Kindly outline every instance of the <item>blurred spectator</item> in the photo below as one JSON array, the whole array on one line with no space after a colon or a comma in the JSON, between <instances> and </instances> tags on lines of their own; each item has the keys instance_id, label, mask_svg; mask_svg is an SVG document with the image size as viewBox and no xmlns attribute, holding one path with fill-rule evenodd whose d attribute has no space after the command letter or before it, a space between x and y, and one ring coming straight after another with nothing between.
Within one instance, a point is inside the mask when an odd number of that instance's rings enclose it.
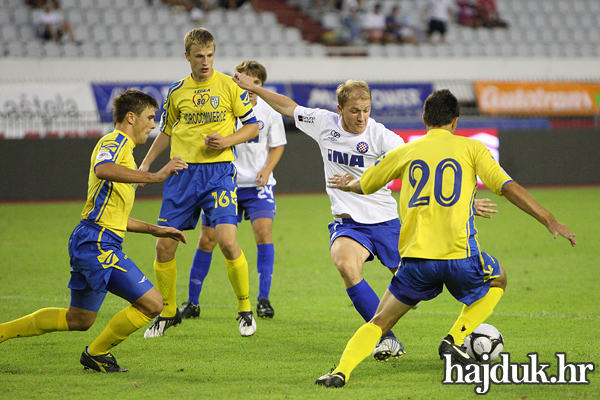
<instances>
[{"instance_id":1,"label":"blurred spectator","mask_svg":"<svg viewBox=\"0 0 600 400\"><path fill-rule=\"evenodd\" d=\"M456 5L453 0L428 0L424 12L424 19L427 24L428 22L427 37L428 44L433 42L433 34L437 31L440 35L440 43L445 43L445 36L450 19L452 19L454 14L456 11Z\"/></svg>"},{"instance_id":2,"label":"blurred spectator","mask_svg":"<svg viewBox=\"0 0 600 400\"><path fill-rule=\"evenodd\" d=\"M474 28L482 26L482 22L477 9L477 0L457 0L458 15L457 20L458 24Z\"/></svg>"},{"instance_id":3,"label":"blurred spectator","mask_svg":"<svg viewBox=\"0 0 600 400\"><path fill-rule=\"evenodd\" d=\"M67 33L71 41L75 41L74 36L73 29L71 25L61 14L58 10L58 4L53 0L45 2L45 12L41 14L39 18L38 31L39 36L44 39L59 41Z\"/></svg>"},{"instance_id":4,"label":"blurred spectator","mask_svg":"<svg viewBox=\"0 0 600 400\"><path fill-rule=\"evenodd\" d=\"M478 14L482 21L483 26L490 28L495 27L501 27L505 28L508 27L508 23L500 18L495 0L477 0L477 10Z\"/></svg>"},{"instance_id":5,"label":"blurred spectator","mask_svg":"<svg viewBox=\"0 0 600 400\"><path fill-rule=\"evenodd\" d=\"M375 4L372 10L366 13L361 20L361 24L363 29L366 40L370 43L383 43L384 34L386 27L386 19L384 13L383 15L381 4Z\"/></svg>"},{"instance_id":6,"label":"blurred spectator","mask_svg":"<svg viewBox=\"0 0 600 400\"><path fill-rule=\"evenodd\" d=\"M363 34L362 29L360 23L360 13L359 15L361 5L358 0L343 0L342 5L342 23L348 28L350 32L350 36L348 42L351 44L357 44L363 40Z\"/></svg>"},{"instance_id":7,"label":"blurred spectator","mask_svg":"<svg viewBox=\"0 0 600 400\"><path fill-rule=\"evenodd\" d=\"M247 0L220 0L219 5L220 3L220 7L231 10L236 10L242 6L246 1Z\"/></svg>"},{"instance_id":8,"label":"blurred spectator","mask_svg":"<svg viewBox=\"0 0 600 400\"><path fill-rule=\"evenodd\" d=\"M384 43L403 43L418 44L418 40L415 27L414 27L410 18L406 16L402 18L399 14L400 7L396 5L392 9L390 13L386 18L386 27L384 35Z\"/></svg>"}]
</instances>

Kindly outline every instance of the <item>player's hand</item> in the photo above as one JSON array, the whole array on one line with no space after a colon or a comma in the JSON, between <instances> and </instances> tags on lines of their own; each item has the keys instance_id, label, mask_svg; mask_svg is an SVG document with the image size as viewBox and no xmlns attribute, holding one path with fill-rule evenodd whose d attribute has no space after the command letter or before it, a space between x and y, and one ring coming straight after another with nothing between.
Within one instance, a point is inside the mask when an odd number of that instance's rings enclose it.
<instances>
[{"instance_id":1,"label":"player's hand","mask_svg":"<svg viewBox=\"0 0 600 400\"><path fill-rule=\"evenodd\" d=\"M269 179L270 172L264 169L259 172L255 178L255 180L257 187L261 187L266 185L267 184Z\"/></svg>"},{"instance_id":2,"label":"player's hand","mask_svg":"<svg viewBox=\"0 0 600 400\"><path fill-rule=\"evenodd\" d=\"M555 220L546 227L556 240L559 235L564 237L569 240L572 246L576 245L575 239L574 241L575 234L572 233L567 226Z\"/></svg>"},{"instance_id":3,"label":"player's hand","mask_svg":"<svg viewBox=\"0 0 600 400\"><path fill-rule=\"evenodd\" d=\"M161 182L165 180L172 175L178 175L177 171L188 168L188 164L179 156L175 156L159 171L156 174L158 181L156 182Z\"/></svg>"},{"instance_id":4,"label":"player's hand","mask_svg":"<svg viewBox=\"0 0 600 400\"><path fill-rule=\"evenodd\" d=\"M327 187L340 190L349 192L362 193L362 189L360 187L360 179L355 179L352 175L347 173L342 175L340 174L336 174L331 177L327 179Z\"/></svg>"},{"instance_id":5,"label":"player's hand","mask_svg":"<svg viewBox=\"0 0 600 400\"><path fill-rule=\"evenodd\" d=\"M205 146L210 149L216 150L220 150L225 148L230 147L227 143L227 139L226 138L221 136L220 134L215 132L205 137Z\"/></svg>"},{"instance_id":6,"label":"player's hand","mask_svg":"<svg viewBox=\"0 0 600 400\"><path fill-rule=\"evenodd\" d=\"M170 238L183 243L187 245L187 240L183 232L174 228L170 227L161 227L158 231L153 234L153 236L158 237L165 237Z\"/></svg>"},{"instance_id":7,"label":"player's hand","mask_svg":"<svg viewBox=\"0 0 600 400\"><path fill-rule=\"evenodd\" d=\"M497 207L497 204L491 202L491 199L476 199L474 205L476 211L474 215L486 218L491 218L492 216L488 214L493 214L498 213L498 210L489 208L490 207Z\"/></svg>"},{"instance_id":8,"label":"player's hand","mask_svg":"<svg viewBox=\"0 0 600 400\"><path fill-rule=\"evenodd\" d=\"M232 79L239 87L245 90L251 90L255 86L252 78L242 73L237 72L233 75Z\"/></svg>"}]
</instances>

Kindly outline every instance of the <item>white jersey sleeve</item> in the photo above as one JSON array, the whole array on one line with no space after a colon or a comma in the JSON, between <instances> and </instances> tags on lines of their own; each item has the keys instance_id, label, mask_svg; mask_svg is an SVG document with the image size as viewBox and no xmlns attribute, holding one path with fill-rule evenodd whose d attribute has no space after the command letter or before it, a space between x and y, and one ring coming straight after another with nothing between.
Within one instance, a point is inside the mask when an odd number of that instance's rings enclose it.
<instances>
[{"instance_id":1,"label":"white jersey sleeve","mask_svg":"<svg viewBox=\"0 0 600 400\"><path fill-rule=\"evenodd\" d=\"M382 155L388 151L403 144L402 138L370 118L366 130L360 134L349 133L343 129L341 118L338 114L326 110L297 107L294 111L294 118L296 127L316 140L319 145L323 159L326 179L336 174L344 174L348 173L357 178ZM327 192L330 198L332 213L336 215L349 214L355 221L366 224L373 224L387 221L398 218L397 203L392 196L390 190L385 187L372 194L363 195L327 188Z\"/></svg>"},{"instance_id":2,"label":"white jersey sleeve","mask_svg":"<svg viewBox=\"0 0 600 400\"><path fill-rule=\"evenodd\" d=\"M259 135L256 137L244 143L236 145L236 153L237 157L234 163L237 170L237 185L240 187L256 187L255 177L266 166L270 149L287 144L282 116L274 110L267 104L263 100L259 98L255 107L253 107L255 115L259 123ZM275 185L276 181L272 172L267 183L269 185ZM238 121L238 130L240 125Z\"/></svg>"}]
</instances>

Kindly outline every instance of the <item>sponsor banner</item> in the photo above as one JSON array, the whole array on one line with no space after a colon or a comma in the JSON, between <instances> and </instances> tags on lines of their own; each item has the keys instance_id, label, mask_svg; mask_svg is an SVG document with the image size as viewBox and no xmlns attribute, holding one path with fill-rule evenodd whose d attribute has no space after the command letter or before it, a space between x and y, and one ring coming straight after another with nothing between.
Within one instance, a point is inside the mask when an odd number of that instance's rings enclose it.
<instances>
[{"instance_id":1,"label":"sponsor banner","mask_svg":"<svg viewBox=\"0 0 600 400\"><path fill-rule=\"evenodd\" d=\"M494 128L486 128L478 129L464 128L462 129L458 128L454 134L457 135L467 137L481 141L490 151L495 160L499 162L499 142L497 130ZM420 129L418 130L394 130L394 132L403 138L406 143L413 141L422 137L426 134L426 129ZM394 191L400 191L402 183L400 179L394 180L388 184L388 188ZM483 188L483 183L478 179L478 186Z\"/></svg>"},{"instance_id":2,"label":"sponsor banner","mask_svg":"<svg viewBox=\"0 0 600 400\"><path fill-rule=\"evenodd\" d=\"M474 84L478 106L482 113L501 115L532 115L555 116L576 116L600 114L600 83L554 82L510 82L476 81Z\"/></svg>"},{"instance_id":3,"label":"sponsor banner","mask_svg":"<svg viewBox=\"0 0 600 400\"><path fill-rule=\"evenodd\" d=\"M95 133L100 129L92 92L88 82L65 83L57 82L48 83L36 82L19 82L17 83L0 83L0 138L11 139L18 139L29 136L34 137L43 137L49 132L53 135L61 135L65 132L70 132L77 123L84 129L93 129Z\"/></svg>"},{"instance_id":4,"label":"sponsor banner","mask_svg":"<svg viewBox=\"0 0 600 400\"><path fill-rule=\"evenodd\" d=\"M372 99L372 107L371 116L375 118L389 116L399 117L404 116L415 116L422 115L423 104L427 97L433 90L432 84L426 83L416 83L412 84L370 84ZM309 108L322 108L337 112L337 103L336 90L338 85L291 84L292 97L295 102Z\"/></svg>"},{"instance_id":5,"label":"sponsor banner","mask_svg":"<svg viewBox=\"0 0 600 400\"><path fill-rule=\"evenodd\" d=\"M113 122L112 102L115 96L129 88L136 89L153 96L157 101L161 109L157 111L155 120L159 122L162 111L162 107L168 94L169 89L173 82L163 82L135 83L120 82L116 83L92 83L92 87L97 106L97 108L103 122ZM268 83L263 87L281 94L285 93L285 88L284 84L278 83Z\"/></svg>"}]
</instances>

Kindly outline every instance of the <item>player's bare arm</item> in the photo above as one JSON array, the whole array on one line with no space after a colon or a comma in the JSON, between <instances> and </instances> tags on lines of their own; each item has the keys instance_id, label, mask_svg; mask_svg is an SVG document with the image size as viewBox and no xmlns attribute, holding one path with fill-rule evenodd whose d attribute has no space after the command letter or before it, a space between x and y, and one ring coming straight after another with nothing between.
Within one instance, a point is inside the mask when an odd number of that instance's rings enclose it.
<instances>
[{"instance_id":1,"label":"player's bare arm","mask_svg":"<svg viewBox=\"0 0 600 400\"><path fill-rule=\"evenodd\" d=\"M267 159L267 162L265 166L262 170L258 172L257 176L255 177L255 181L258 187L265 186L268 182L269 177L278 163L284 151L284 145L281 146L270 148Z\"/></svg>"},{"instance_id":2,"label":"player's bare arm","mask_svg":"<svg viewBox=\"0 0 600 400\"><path fill-rule=\"evenodd\" d=\"M175 156L162 169L155 173L130 169L121 165L110 162L100 164L95 167L95 174L100 179L114 182L129 183L154 183L161 182L167 179L169 176L178 174L178 170L187 169L188 165L182 158Z\"/></svg>"},{"instance_id":3,"label":"player's bare arm","mask_svg":"<svg viewBox=\"0 0 600 400\"><path fill-rule=\"evenodd\" d=\"M489 207L497 207L497 204L491 202L491 199L485 198L487 199L476 199L474 205L476 211L474 215L485 218L489 218L493 217L490 214L498 213L498 210Z\"/></svg>"},{"instance_id":4,"label":"player's bare arm","mask_svg":"<svg viewBox=\"0 0 600 400\"><path fill-rule=\"evenodd\" d=\"M171 137L162 132L160 132L154 141L150 149L141 164L138 170L145 172L149 171L150 166L160 154L170 146L171 141Z\"/></svg>"},{"instance_id":5,"label":"player's bare arm","mask_svg":"<svg viewBox=\"0 0 600 400\"><path fill-rule=\"evenodd\" d=\"M294 110L299 105L291 99L289 97L272 92L253 83L253 78L242 73L235 73L232 78L234 82L243 89L251 91L268 103L274 110L283 115L289 117L293 117Z\"/></svg>"},{"instance_id":6,"label":"player's bare arm","mask_svg":"<svg viewBox=\"0 0 600 400\"><path fill-rule=\"evenodd\" d=\"M152 224L142 221L131 218L128 218L127 227L127 232L143 233L150 234L156 237L167 237L183 243L187 244L186 238L183 232L171 227L165 227Z\"/></svg>"},{"instance_id":7,"label":"player's bare arm","mask_svg":"<svg viewBox=\"0 0 600 400\"><path fill-rule=\"evenodd\" d=\"M258 135L260 130L259 129L258 124L246 124L231 135L224 137L216 132L206 136L205 139L205 143L206 147L215 150L219 150L240 144L252 139Z\"/></svg>"},{"instance_id":8,"label":"player's bare arm","mask_svg":"<svg viewBox=\"0 0 600 400\"><path fill-rule=\"evenodd\" d=\"M564 237L569 240L572 246L576 245L574 238L576 235L572 233L567 226L557 221L553 215L543 207L520 185L516 182L512 181L503 186L502 193L508 200L524 211L532 216L546 227L555 239L559 235Z\"/></svg>"},{"instance_id":9,"label":"player's bare arm","mask_svg":"<svg viewBox=\"0 0 600 400\"><path fill-rule=\"evenodd\" d=\"M359 194L364 194L360 184L360 178L355 178L350 174L346 174L342 175L336 174L331 177L327 179L327 187L330 188L337 189L348 192L353 192Z\"/></svg>"}]
</instances>

